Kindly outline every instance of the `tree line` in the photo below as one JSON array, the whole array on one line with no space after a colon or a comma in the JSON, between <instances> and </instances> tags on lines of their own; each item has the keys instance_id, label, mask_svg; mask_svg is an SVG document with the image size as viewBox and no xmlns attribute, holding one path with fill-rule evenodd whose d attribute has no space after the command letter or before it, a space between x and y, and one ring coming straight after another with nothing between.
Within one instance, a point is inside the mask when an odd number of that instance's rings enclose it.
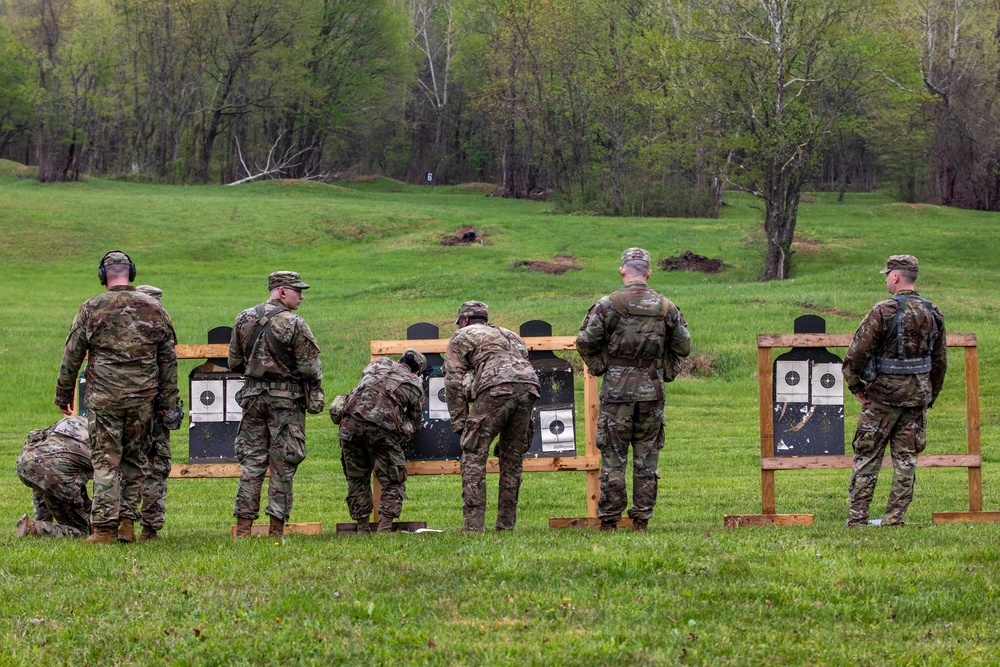
<instances>
[{"instance_id":1,"label":"tree line","mask_svg":"<svg viewBox=\"0 0 1000 667\"><path fill-rule=\"evenodd\" d=\"M902 199L1000 211L1000 0L297 0L0 0L0 156L37 166L41 181L73 180L90 173L170 183L232 183L274 176L325 179L341 173L378 173L416 183L432 171L438 183L496 182L503 197L552 197L560 208L613 215L716 216L725 190L744 190L762 199L767 243L765 279L787 277L799 195L804 187L843 193L891 186Z\"/></svg>"}]
</instances>

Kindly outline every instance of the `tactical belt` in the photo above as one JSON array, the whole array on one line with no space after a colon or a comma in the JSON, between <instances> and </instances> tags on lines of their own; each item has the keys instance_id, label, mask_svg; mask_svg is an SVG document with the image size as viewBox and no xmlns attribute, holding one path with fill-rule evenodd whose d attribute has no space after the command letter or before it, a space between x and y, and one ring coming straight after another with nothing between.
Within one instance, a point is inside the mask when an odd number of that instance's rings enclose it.
<instances>
[{"instance_id":1,"label":"tactical belt","mask_svg":"<svg viewBox=\"0 0 1000 667\"><path fill-rule=\"evenodd\" d=\"M247 378L244 386L247 388L252 388L271 389L281 391L298 392L303 393L302 385L296 383L267 381Z\"/></svg>"},{"instance_id":2,"label":"tactical belt","mask_svg":"<svg viewBox=\"0 0 1000 667\"><path fill-rule=\"evenodd\" d=\"M931 356L939 333L933 311L933 305L930 301L917 296L907 295L896 295L891 298L898 303L898 308L894 319L897 331L897 358L891 358L882 356L877 359L876 368L878 373L897 375L914 375L931 372L932 366ZM928 349L928 356L917 358L904 358L902 320L906 302L911 300L919 301L928 308L932 326Z\"/></svg>"},{"instance_id":3,"label":"tactical belt","mask_svg":"<svg viewBox=\"0 0 1000 667\"><path fill-rule=\"evenodd\" d=\"M664 400L664 394L662 382L657 370L661 365L661 361L656 359L652 360L648 359L631 359L612 357L608 357L607 362L609 367L614 366L636 368L647 370L649 379L653 383L657 393L658 400Z\"/></svg>"}]
</instances>

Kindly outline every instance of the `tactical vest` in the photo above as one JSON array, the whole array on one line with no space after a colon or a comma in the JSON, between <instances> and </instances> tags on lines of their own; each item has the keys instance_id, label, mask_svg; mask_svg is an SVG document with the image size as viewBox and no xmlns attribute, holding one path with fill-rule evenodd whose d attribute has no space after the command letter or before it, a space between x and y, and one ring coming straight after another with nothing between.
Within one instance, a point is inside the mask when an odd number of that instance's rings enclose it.
<instances>
[{"instance_id":1,"label":"tactical vest","mask_svg":"<svg viewBox=\"0 0 1000 667\"><path fill-rule=\"evenodd\" d=\"M605 334L609 340L616 330L621 318L626 315L641 317L654 317L664 322L664 336L662 344L668 351L668 363L664 363L662 356L663 347L657 357L630 359L606 355L606 365L647 369L649 377L656 387L658 398L663 399L663 388L657 370L663 369L663 381L670 382L676 378L679 370L679 360L669 353L668 341L670 334L666 319L670 303L668 299L660 295L659 307L655 310L631 305L620 291L610 294L609 298L614 312L608 322Z\"/></svg>"},{"instance_id":2,"label":"tactical vest","mask_svg":"<svg viewBox=\"0 0 1000 667\"><path fill-rule=\"evenodd\" d=\"M930 372L932 368L931 357L938 334L937 322L933 310L933 305L929 300L913 295L894 295L891 299L897 302L898 308L894 319L897 333L897 356L893 358L879 356L876 363L877 373L896 375L916 375ZM927 356L915 358L904 358L902 320L907 301L919 301L926 307L931 320L932 329L928 346Z\"/></svg>"}]
</instances>

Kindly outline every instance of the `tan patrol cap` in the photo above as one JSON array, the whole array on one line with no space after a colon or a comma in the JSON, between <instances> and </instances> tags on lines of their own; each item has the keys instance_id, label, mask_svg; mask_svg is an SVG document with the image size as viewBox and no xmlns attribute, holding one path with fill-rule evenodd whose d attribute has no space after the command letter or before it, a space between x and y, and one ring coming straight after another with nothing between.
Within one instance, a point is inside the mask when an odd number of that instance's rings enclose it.
<instances>
[{"instance_id":1,"label":"tan patrol cap","mask_svg":"<svg viewBox=\"0 0 1000 667\"><path fill-rule=\"evenodd\" d=\"M916 257L909 255L894 255L889 257L886 263L886 268L879 273L886 274L894 270L899 270L917 272L919 271L919 264Z\"/></svg>"},{"instance_id":2,"label":"tan patrol cap","mask_svg":"<svg viewBox=\"0 0 1000 667\"><path fill-rule=\"evenodd\" d=\"M268 280L268 290L270 291L280 287L287 287L299 290L309 289L310 285L303 282L302 281L299 273L290 271L277 271L270 274Z\"/></svg>"},{"instance_id":3,"label":"tan patrol cap","mask_svg":"<svg viewBox=\"0 0 1000 667\"><path fill-rule=\"evenodd\" d=\"M642 261L648 264L650 261L650 255L645 249L634 247L624 251L621 256L621 264L623 265L630 261Z\"/></svg>"},{"instance_id":4,"label":"tan patrol cap","mask_svg":"<svg viewBox=\"0 0 1000 667\"><path fill-rule=\"evenodd\" d=\"M460 317L475 317L488 318L488 305L480 301L467 301L460 306L455 324L459 324Z\"/></svg>"}]
</instances>

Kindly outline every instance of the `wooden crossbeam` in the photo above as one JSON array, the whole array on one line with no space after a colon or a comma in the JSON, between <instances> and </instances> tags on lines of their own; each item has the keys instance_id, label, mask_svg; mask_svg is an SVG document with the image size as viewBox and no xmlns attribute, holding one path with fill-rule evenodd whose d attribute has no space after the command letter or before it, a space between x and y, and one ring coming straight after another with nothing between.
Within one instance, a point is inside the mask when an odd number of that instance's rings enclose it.
<instances>
[{"instance_id":1,"label":"wooden crossbeam","mask_svg":"<svg viewBox=\"0 0 1000 667\"><path fill-rule=\"evenodd\" d=\"M855 334L757 334L756 339L758 348L823 347L849 347ZM946 341L948 347L977 347L977 334L965 333L948 333Z\"/></svg>"},{"instance_id":2,"label":"wooden crossbeam","mask_svg":"<svg viewBox=\"0 0 1000 667\"><path fill-rule=\"evenodd\" d=\"M932 523L937 524L961 523L978 522L1000 522L1000 512L994 511L982 512L984 511L972 511L968 512L934 512L932 515Z\"/></svg>"},{"instance_id":3,"label":"wooden crossbeam","mask_svg":"<svg viewBox=\"0 0 1000 667\"><path fill-rule=\"evenodd\" d=\"M523 460L523 472L578 471L591 471L600 469L600 457L578 456L580 457L528 458ZM423 475L460 474L460 462L456 460L443 460L439 461L406 461L406 470L408 475ZM485 471L489 474L499 474L499 458L488 458Z\"/></svg>"},{"instance_id":4,"label":"wooden crossbeam","mask_svg":"<svg viewBox=\"0 0 1000 667\"><path fill-rule=\"evenodd\" d=\"M205 464L173 464L168 477L173 479L180 478L198 479L203 478L238 478L241 474L241 466L237 463L209 463ZM269 476L269 469L264 473Z\"/></svg>"},{"instance_id":5,"label":"wooden crossbeam","mask_svg":"<svg viewBox=\"0 0 1000 667\"><path fill-rule=\"evenodd\" d=\"M577 518L549 518L549 527L553 529L584 528L599 528L601 524L601 520L597 517L581 517ZM624 517L617 523L618 529L626 529L632 527L633 522L630 517Z\"/></svg>"},{"instance_id":6,"label":"wooden crossbeam","mask_svg":"<svg viewBox=\"0 0 1000 667\"><path fill-rule=\"evenodd\" d=\"M322 531L322 524L318 522L312 522L308 523L286 523L284 526L284 534L319 535ZM258 523L253 525L251 529L251 536L258 537L267 535L269 531L269 524ZM234 524L231 528L231 534L235 539L236 527Z\"/></svg>"},{"instance_id":7,"label":"wooden crossbeam","mask_svg":"<svg viewBox=\"0 0 1000 667\"><path fill-rule=\"evenodd\" d=\"M392 528L392 532L413 532L420 529L426 529L427 525L425 521L394 521ZM357 523L352 522L348 523L336 523L336 535L344 534L357 533ZM373 533L376 526L372 525Z\"/></svg>"},{"instance_id":8,"label":"wooden crossbeam","mask_svg":"<svg viewBox=\"0 0 1000 667\"><path fill-rule=\"evenodd\" d=\"M765 457L761 458L761 468L765 470L831 469L851 469L853 464L853 457L849 455L825 455L821 456ZM936 467L954 467L977 468L982 466L982 456L977 454L957 455L944 455L920 455L917 459L917 467L931 468ZM882 468L892 468L892 461L890 456L885 456L882 461Z\"/></svg>"}]
</instances>

